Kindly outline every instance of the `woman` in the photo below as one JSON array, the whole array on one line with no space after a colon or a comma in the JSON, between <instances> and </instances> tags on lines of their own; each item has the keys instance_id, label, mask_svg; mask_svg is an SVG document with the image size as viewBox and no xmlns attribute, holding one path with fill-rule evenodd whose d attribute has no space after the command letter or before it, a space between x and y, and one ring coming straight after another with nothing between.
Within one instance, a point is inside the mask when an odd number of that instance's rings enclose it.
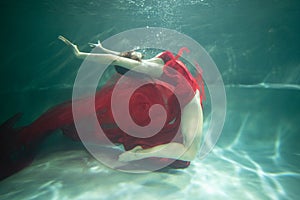
<instances>
[{"instance_id":1,"label":"woman","mask_svg":"<svg viewBox=\"0 0 300 200\"><path fill-rule=\"evenodd\" d=\"M145 159L151 159L156 162L175 161L168 166L175 168L184 168L188 166L190 161L194 159L200 146L203 122L202 105L202 100L204 96L203 85L198 85L196 80L187 69L185 65L178 59L182 53L187 48L182 48L176 57L169 51L162 52L153 58L145 60L142 59L142 54L138 52L132 51L120 53L103 48L100 42L90 45L100 49L105 53L101 54L80 52L78 47L62 36L58 38L71 48L77 58L83 59L87 58L91 61L101 64L109 63L114 66L117 72L95 95L95 104L98 121L104 132L106 137L113 143L118 143L123 145L126 151L119 156L119 161L126 162ZM72 113L72 102L69 101L52 108L42 115L31 124L27 126L16 129L13 128L14 123L21 117L19 113L6 122L0 127L1 151L1 165L0 170L1 176L0 178L4 178L18 171L28 165L33 160L35 149L40 142L54 130L61 129L65 135L75 140L79 139L74 125L74 121ZM140 75L136 76L129 76L128 81L124 84L119 96L122 100L122 95L126 95L129 87L140 79L152 80L135 91L130 99L129 106L130 113L133 120L137 125L146 126L151 120L148 113L152 105L159 104L166 110L167 116L163 127L156 135L149 137L143 137L143 132L139 138L128 134L119 128L112 114L111 101L113 91L117 82L129 69ZM85 101L80 100L75 102L78 106ZM161 121L160 116L156 116L155 121ZM81 118L83 118L90 114L84 113ZM174 91L169 90L170 87L174 87Z\"/></svg>"}]
</instances>

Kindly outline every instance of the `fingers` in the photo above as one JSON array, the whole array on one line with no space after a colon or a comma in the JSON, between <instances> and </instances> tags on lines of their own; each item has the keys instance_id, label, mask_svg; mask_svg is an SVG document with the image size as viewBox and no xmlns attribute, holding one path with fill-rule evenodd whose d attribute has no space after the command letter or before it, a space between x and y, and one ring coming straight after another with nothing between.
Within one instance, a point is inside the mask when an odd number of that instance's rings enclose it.
<instances>
[{"instance_id":1,"label":"fingers","mask_svg":"<svg viewBox=\"0 0 300 200\"><path fill-rule=\"evenodd\" d=\"M137 153L135 152L139 152L144 149L140 146L137 146L135 147L129 151L133 152Z\"/></svg>"},{"instance_id":2,"label":"fingers","mask_svg":"<svg viewBox=\"0 0 300 200\"><path fill-rule=\"evenodd\" d=\"M97 46L101 48L103 48L101 43L99 39L97 45Z\"/></svg>"},{"instance_id":3,"label":"fingers","mask_svg":"<svg viewBox=\"0 0 300 200\"><path fill-rule=\"evenodd\" d=\"M78 49L77 45L74 44L64 37L60 35L59 37L58 35L58 39L64 42L66 45L71 46L72 49L75 55L78 56L80 52Z\"/></svg>"},{"instance_id":4,"label":"fingers","mask_svg":"<svg viewBox=\"0 0 300 200\"><path fill-rule=\"evenodd\" d=\"M137 146L132 149L128 151L126 151L120 155L119 156L118 160L122 162L127 162L141 159L140 154L137 153L141 153L143 150L144 149L140 146Z\"/></svg>"},{"instance_id":5,"label":"fingers","mask_svg":"<svg viewBox=\"0 0 300 200\"><path fill-rule=\"evenodd\" d=\"M74 44L69 41L69 40L64 37L60 35L59 37L58 35L58 39L59 39L65 43L66 44L72 46L74 46Z\"/></svg>"},{"instance_id":6,"label":"fingers","mask_svg":"<svg viewBox=\"0 0 300 200\"><path fill-rule=\"evenodd\" d=\"M92 43L88 43L91 48L94 48L98 46L97 44Z\"/></svg>"},{"instance_id":7,"label":"fingers","mask_svg":"<svg viewBox=\"0 0 300 200\"><path fill-rule=\"evenodd\" d=\"M97 43L98 44L91 43L87 43L89 44L91 48L93 48L97 47L103 49L102 45L99 39Z\"/></svg>"}]
</instances>

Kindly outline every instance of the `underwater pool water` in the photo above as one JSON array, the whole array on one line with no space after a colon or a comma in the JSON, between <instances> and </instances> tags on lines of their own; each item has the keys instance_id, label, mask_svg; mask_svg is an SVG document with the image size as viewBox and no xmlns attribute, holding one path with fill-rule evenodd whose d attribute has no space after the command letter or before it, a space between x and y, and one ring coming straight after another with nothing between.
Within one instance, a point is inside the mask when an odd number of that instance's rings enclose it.
<instances>
[{"instance_id":1,"label":"underwater pool water","mask_svg":"<svg viewBox=\"0 0 300 200\"><path fill-rule=\"evenodd\" d=\"M73 83L81 61L75 59L67 48L57 40L57 35L65 35L85 50L89 50L87 43L105 39L120 32L133 28L151 26L170 28L181 32L193 38L207 50L216 63L222 75L225 85L227 97L227 115L222 134L215 148L205 159L195 159L189 168L182 170L171 170L142 174L132 174L119 172L105 167L85 151L82 146L69 140L57 132L44 142L38 155L33 164L20 172L0 182L0 199L140 199L275 199L288 199L295 200L299 198L300 172L299 122L300 118L300 60L299 39L300 29L298 21L300 14L300 3L295 0L284 1L274 0L259 1L233 0L225 1L215 0L151 1L119 0L83 1L79 0L53 1L43 0L37 3L36 1L1 3L2 15L1 20L3 28L1 32L2 46L1 52L0 105L0 122L4 121L15 113L22 111L24 115L19 125L29 123L43 112L52 106L71 98ZM210 113L205 113L205 127L207 128Z\"/></svg>"}]
</instances>

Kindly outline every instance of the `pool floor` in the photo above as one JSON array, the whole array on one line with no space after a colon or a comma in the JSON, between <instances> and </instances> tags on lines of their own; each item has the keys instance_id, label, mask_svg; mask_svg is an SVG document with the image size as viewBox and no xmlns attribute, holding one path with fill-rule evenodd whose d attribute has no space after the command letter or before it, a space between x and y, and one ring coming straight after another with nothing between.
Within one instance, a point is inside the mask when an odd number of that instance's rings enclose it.
<instances>
[{"instance_id":1,"label":"pool floor","mask_svg":"<svg viewBox=\"0 0 300 200\"><path fill-rule=\"evenodd\" d=\"M80 146L74 145L59 133L51 139L57 140L56 148L46 143L49 147L41 151L32 165L18 173L0 182L0 200L29 199L119 199L125 200L129 199L230 199L296 199L300 195L298 187L300 180L300 153L297 141L298 127L296 126L299 115L293 104L286 104L288 99L292 98L298 103L300 99L300 92L296 90L288 90L264 88L251 88L235 86L226 87L228 101L226 122L221 136L217 145L209 155L202 160L198 159L194 160L189 168L181 170L170 170L141 174L134 174L121 172L107 168L92 157Z\"/></svg>"}]
</instances>

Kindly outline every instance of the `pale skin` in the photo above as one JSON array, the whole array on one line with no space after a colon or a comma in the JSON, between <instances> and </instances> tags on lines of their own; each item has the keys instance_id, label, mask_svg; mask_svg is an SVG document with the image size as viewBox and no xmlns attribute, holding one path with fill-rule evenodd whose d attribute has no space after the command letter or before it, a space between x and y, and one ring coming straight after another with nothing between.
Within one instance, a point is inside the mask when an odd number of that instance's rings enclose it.
<instances>
[{"instance_id":1,"label":"pale skin","mask_svg":"<svg viewBox=\"0 0 300 200\"><path fill-rule=\"evenodd\" d=\"M200 104L200 92L196 90L194 97L183 109L181 116L181 130L183 137L183 143L173 142L156 146L148 149L144 149L140 146L136 146L136 147L119 155L119 161L126 162L147 158L154 157L168 158L188 161L192 161L196 156L200 146L203 124L203 115L202 108ZM102 64L110 63L113 65L117 65L132 70L152 76L153 78L162 76L164 64L162 59L156 56L150 59L140 59L140 61L134 60L129 58L121 57L119 52L109 50L104 48L98 40L98 44L91 44L92 47L100 48L104 52L103 54L87 53L79 51L78 47L62 36L57 37L66 44L71 47L75 56L80 59L85 59ZM142 55L138 52L133 52L137 57L142 58Z\"/></svg>"}]
</instances>

